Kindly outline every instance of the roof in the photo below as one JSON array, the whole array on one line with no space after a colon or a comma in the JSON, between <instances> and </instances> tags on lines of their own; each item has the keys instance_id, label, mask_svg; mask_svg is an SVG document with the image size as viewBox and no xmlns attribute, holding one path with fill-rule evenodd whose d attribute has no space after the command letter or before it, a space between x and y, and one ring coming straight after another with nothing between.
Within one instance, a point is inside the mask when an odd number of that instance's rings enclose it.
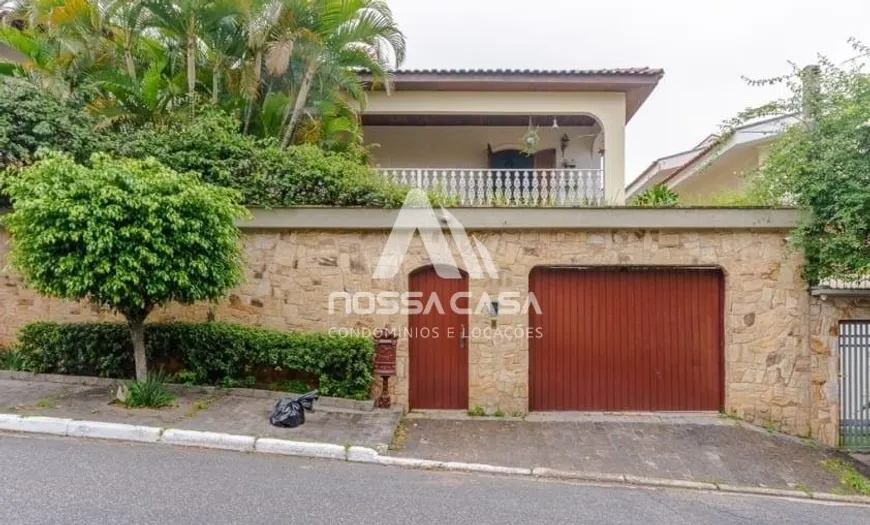
<instances>
[{"instance_id":1,"label":"roof","mask_svg":"<svg viewBox=\"0 0 870 525\"><path fill-rule=\"evenodd\" d=\"M397 91L509 91L536 92L579 92L586 91L621 92L626 94L626 122L632 117L652 92L664 74L664 70L645 67L631 68L569 69L548 70L540 69L403 69L392 72L393 88ZM362 73L363 82L371 82L370 74Z\"/></svg>"},{"instance_id":2,"label":"roof","mask_svg":"<svg viewBox=\"0 0 870 525\"><path fill-rule=\"evenodd\" d=\"M637 68L614 68L592 69L563 69L559 70L537 69L496 69L488 68L454 69L425 68L421 69L401 69L393 72L394 76L411 75L490 75L494 76L513 75L552 76L587 76L610 75L620 76L625 75L652 76L660 78L665 72L661 69L655 69L647 67Z\"/></svg>"},{"instance_id":3,"label":"roof","mask_svg":"<svg viewBox=\"0 0 870 525\"><path fill-rule=\"evenodd\" d=\"M782 126L793 122L798 117L797 113L790 114L775 116L753 121L734 128L730 137L726 142L720 144L720 140L724 140L720 135L714 134L709 135L692 150L656 159L650 166L627 186L629 196L648 188L648 182L653 177L645 177L650 171L655 169L661 161L690 153L694 154L680 165L657 179L657 184L666 184L674 180L680 175L696 166L700 160L706 157L719 146L718 154L723 154L737 144L762 140L768 140L782 132ZM753 135L742 141L736 140L737 135L743 132L758 133L758 139ZM638 183L642 183L639 187L633 188Z\"/></svg>"}]
</instances>

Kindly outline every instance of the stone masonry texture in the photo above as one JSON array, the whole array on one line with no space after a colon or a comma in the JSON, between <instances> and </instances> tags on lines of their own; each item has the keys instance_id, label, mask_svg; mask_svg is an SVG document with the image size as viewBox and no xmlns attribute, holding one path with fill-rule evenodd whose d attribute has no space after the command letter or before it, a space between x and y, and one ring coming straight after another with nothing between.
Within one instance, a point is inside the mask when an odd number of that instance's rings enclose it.
<instances>
[{"instance_id":1,"label":"stone masonry texture","mask_svg":"<svg viewBox=\"0 0 870 525\"><path fill-rule=\"evenodd\" d=\"M853 318L870 318L870 302L865 300L810 297L799 272L803 257L787 243L785 231L680 231L637 230L571 231L486 231L472 233L489 251L498 270L497 278L469 279L472 309L485 293L493 297L504 291L527 295L530 270L539 265L711 266L724 272L725 304L724 312L725 412L796 435L812 437L832 446L838 443L838 361L836 341L839 320ZM152 315L152 320L182 320L200 322L212 319L281 329L310 331L365 330L389 326L401 332L408 322L406 315L345 314L345 300L335 301L335 312L330 314L329 297L332 292L407 292L409 273L430 262L420 236L416 235L394 279L372 279L389 231L246 231L243 238L246 255L245 281L217 305L170 306ZM528 411L528 339L509 334L527 327L527 315L498 315L501 337L473 336L469 346L469 404L492 411L499 407L508 414ZM2 272L0 292L0 344L12 343L19 326L39 320L78 321L114 318L86 304L45 299L26 288L20 277L6 268L7 234L0 231ZM398 376L390 381L394 403L408 405L408 337L398 339ZM490 314L483 312L470 315L471 334L481 333L490 326ZM451 242L458 265L463 266L455 243Z\"/></svg>"}]
</instances>

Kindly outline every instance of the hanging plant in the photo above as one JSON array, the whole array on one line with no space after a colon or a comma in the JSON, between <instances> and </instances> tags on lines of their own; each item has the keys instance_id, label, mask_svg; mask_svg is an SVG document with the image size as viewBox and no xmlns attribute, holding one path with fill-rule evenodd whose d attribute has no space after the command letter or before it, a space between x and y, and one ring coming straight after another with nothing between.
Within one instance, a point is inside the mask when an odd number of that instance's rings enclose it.
<instances>
[{"instance_id":1,"label":"hanging plant","mask_svg":"<svg viewBox=\"0 0 870 525\"><path fill-rule=\"evenodd\" d=\"M521 152L528 156L534 155L538 150L538 145L540 141L539 130L538 126L532 127L530 122L529 128L523 136L521 140L522 144Z\"/></svg>"}]
</instances>

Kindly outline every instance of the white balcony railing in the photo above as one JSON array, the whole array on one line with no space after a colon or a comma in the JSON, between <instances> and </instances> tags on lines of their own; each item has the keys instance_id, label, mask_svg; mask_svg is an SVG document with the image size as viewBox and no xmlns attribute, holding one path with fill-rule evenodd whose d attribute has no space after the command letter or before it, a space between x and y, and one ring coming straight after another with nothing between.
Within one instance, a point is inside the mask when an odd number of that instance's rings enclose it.
<instances>
[{"instance_id":1,"label":"white balcony railing","mask_svg":"<svg viewBox=\"0 0 870 525\"><path fill-rule=\"evenodd\" d=\"M604 201L604 170L594 169L502 170L484 169L412 169L382 168L383 175L393 182L430 191L436 191L455 200L456 205L469 206L539 206L544 207L598 205Z\"/></svg>"}]
</instances>

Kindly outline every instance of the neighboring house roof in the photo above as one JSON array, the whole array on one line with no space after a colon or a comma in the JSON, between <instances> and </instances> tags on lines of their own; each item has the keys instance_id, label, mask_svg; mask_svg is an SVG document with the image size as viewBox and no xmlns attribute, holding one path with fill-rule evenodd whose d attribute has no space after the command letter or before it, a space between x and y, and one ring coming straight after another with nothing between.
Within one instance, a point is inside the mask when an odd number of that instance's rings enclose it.
<instances>
[{"instance_id":1,"label":"neighboring house roof","mask_svg":"<svg viewBox=\"0 0 870 525\"><path fill-rule=\"evenodd\" d=\"M720 136L712 134L707 137L692 150L656 160L639 176L626 187L626 198L630 198L657 184L666 184L671 189L693 176L703 176L704 168L712 162L727 161L730 156L748 146L759 145L771 141L790 125L800 122L797 113L757 121L735 128L731 134L724 142L720 141ZM668 159L672 159L670 163L666 162Z\"/></svg>"},{"instance_id":2,"label":"neighboring house roof","mask_svg":"<svg viewBox=\"0 0 870 525\"><path fill-rule=\"evenodd\" d=\"M392 71L393 86L396 91L416 90L425 91L529 91L534 92L601 91L622 92L626 94L626 122L632 117L648 97L664 74L664 70L643 67L635 68L542 70L538 69L413 69ZM364 81L371 82L371 76L365 72L362 76Z\"/></svg>"},{"instance_id":3,"label":"neighboring house roof","mask_svg":"<svg viewBox=\"0 0 870 525\"><path fill-rule=\"evenodd\" d=\"M626 188L626 195L629 197L643 190L661 183L672 174L697 156L702 148L695 149L686 151L660 158L655 160L636 178Z\"/></svg>"}]
</instances>

